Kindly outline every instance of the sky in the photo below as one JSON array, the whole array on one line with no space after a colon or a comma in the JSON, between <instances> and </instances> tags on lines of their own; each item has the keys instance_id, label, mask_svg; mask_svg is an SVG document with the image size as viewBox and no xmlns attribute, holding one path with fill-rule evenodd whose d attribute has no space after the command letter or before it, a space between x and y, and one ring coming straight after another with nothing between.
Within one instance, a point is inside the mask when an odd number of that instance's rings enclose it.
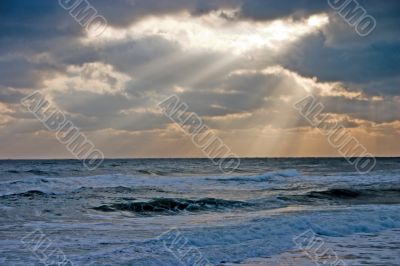
<instances>
[{"instance_id":1,"label":"sky","mask_svg":"<svg viewBox=\"0 0 400 266\"><path fill-rule=\"evenodd\" d=\"M400 0L357 0L367 13L376 20L376 28L367 36L362 36L328 3L338 1L292 0L95 0L88 1L107 22L104 28L99 27L97 32L81 26L70 12L62 7L77 0L2 0L0 7L0 158L71 158L71 154L21 103L21 99L35 91L39 91L72 122L109 158L200 157L204 155L178 125L164 115L157 104L166 98L176 94L188 106L188 110L200 116L208 127L236 154L244 157L339 156L338 151L330 145L325 136L305 119L292 105L297 101L310 93L324 106L323 113L329 122L342 124L374 156L400 156Z\"/></svg>"}]
</instances>

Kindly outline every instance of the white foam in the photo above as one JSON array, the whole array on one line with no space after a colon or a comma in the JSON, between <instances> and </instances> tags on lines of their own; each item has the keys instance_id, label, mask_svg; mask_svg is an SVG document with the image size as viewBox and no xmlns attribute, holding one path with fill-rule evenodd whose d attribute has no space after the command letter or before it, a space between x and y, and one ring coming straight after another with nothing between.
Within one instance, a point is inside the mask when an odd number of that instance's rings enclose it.
<instances>
[{"instance_id":1,"label":"white foam","mask_svg":"<svg viewBox=\"0 0 400 266\"><path fill-rule=\"evenodd\" d=\"M79 265L89 260L95 264L105 264L104 259L113 260L115 264L123 264L138 265L134 262L141 261L146 263L146 259L159 258L168 263L164 265L178 265L172 254L166 251L162 242L156 238L162 232L181 224L178 229L193 247L199 248L200 252L213 264L218 264L224 261L229 262L242 261L246 259L273 256L296 248L293 239L307 230L311 229L323 238L340 240L355 234L377 233L396 228L400 228L400 206L381 206L374 208L370 206L337 211L283 214L271 217L260 216L249 220L245 216L235 222L214 224L206 220L194 226L187 227L179 220L187 217L169 217L168 219L150 218L144 220L132 219L120 220L115 223L105 222L73 224L56 224L42 223L41 226L44 231L48 229L52 231L57 229L63 231L67 234L72 230L81 233L77 235L64 235L64 239L68 238L66 245L72 247L77 245L86 252L81 254L74 253L71 259ZM103 246L99 243L110 243Z\"/></svg>"}]
</instances>

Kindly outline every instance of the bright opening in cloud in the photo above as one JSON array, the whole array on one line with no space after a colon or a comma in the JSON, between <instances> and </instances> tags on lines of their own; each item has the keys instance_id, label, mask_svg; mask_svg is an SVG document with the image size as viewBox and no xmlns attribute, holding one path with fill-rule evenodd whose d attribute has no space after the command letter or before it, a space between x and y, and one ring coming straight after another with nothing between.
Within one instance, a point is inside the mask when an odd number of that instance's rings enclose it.
<instances>
[{"instance_id":1,"label":"bright opening in cloud","mask_svg":"<svg viewBox=\"0 0 400 266\"><path fill-rule=\"evenodd\" d=\"M121 29L109 28L101 37L101 41L116 41L128 38L138 39L151 36L160 36L170 41L178 43L185 49L202 49L225 52L228 51L237 54L241 54L259 48L266 48L277 49L281 48L285 45L297 40L301 37L316 32L329 22L328 16L325 14L314 15L306 19L299 21L295 21L288 19L282 19L266 22L260 22L241 20L235 18L235 10L213 12L209 14L197 17L194 17L187 13L162 17L150 17L140 21L126 29ZM98 39L89 39L89 41L98 41Z\"/></svg>"}]
</instances>

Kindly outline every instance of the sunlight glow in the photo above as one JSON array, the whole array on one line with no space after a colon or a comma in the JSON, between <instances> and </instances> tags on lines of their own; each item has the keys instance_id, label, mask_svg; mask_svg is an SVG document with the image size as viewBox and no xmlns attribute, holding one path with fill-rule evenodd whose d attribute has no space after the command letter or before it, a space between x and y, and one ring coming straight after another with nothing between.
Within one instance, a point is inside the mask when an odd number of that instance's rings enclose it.
<instances>
[{"instance_id":1,"label":"sunlight glow","mask_svg":"<svg viewBox=\"0 0 400 266\"><path fill-rule=\"evenodd\" d=\"M328 23L329 23L329 18L326 16L316 15L312 15L307 21L308 25L314 27L320 27Z\"/></svg>"},{"instance_id":2,"label":"sunlight glow","mask_svg":"<svg viewBox=\"0 0 400 266\"><path fill-rule=\"evenodd\" d=\"M109 27L107 31L98 39L86 39L86 41L102 42L123 40L128 38L137 39L153 36L158 36L173 42L177 43L185 49L203 49L215 51L226 51L241 54L254 49L267 47L273 49L278 49L285 45L295 41L301 37L318 31L329 22L328 16L325 14L314 15L302 21L285 20L281 19L267 22L260 22L237 20L234 19L235 10L226 10L222 11L217 11L198 17L193 17L187 13L180 13L180 14L161 17L149 17L140 21L126 29L117 29ZM226 14L232 14L228 17Z\"/></svg>"}]
</instances>

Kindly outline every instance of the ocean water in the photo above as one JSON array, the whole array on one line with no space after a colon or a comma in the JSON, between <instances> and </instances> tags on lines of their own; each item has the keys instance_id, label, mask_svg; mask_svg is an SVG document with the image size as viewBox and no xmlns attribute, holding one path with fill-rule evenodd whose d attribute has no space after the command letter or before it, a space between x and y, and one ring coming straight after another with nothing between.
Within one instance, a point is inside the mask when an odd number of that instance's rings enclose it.
<instances>
[{"instance_id":1,"label":"ocean water","mask_svg":"<svg viewBox=\"0 0 400 266\"><path fill-rule=\"evenodd\" d=\"M400 265L400 158L378 158L376 169L368 174L360 175L343 159L314 158L300 159L242 159L240 167L232 174L222 174L214 164L206 159L166 159L106 160L96 171L88 172L78 160L0 160L0 265L65 265L54 260L50 263L50 250L59 250L69 261L67 265ZM298 238L308 233L314 234L323 245L323 249L329 248L336 255L335 260L323 255L313 256L319 249L298 245ZM34 242L31 236L39 231L47 242Z\"/></svg>"}]
</instances>

